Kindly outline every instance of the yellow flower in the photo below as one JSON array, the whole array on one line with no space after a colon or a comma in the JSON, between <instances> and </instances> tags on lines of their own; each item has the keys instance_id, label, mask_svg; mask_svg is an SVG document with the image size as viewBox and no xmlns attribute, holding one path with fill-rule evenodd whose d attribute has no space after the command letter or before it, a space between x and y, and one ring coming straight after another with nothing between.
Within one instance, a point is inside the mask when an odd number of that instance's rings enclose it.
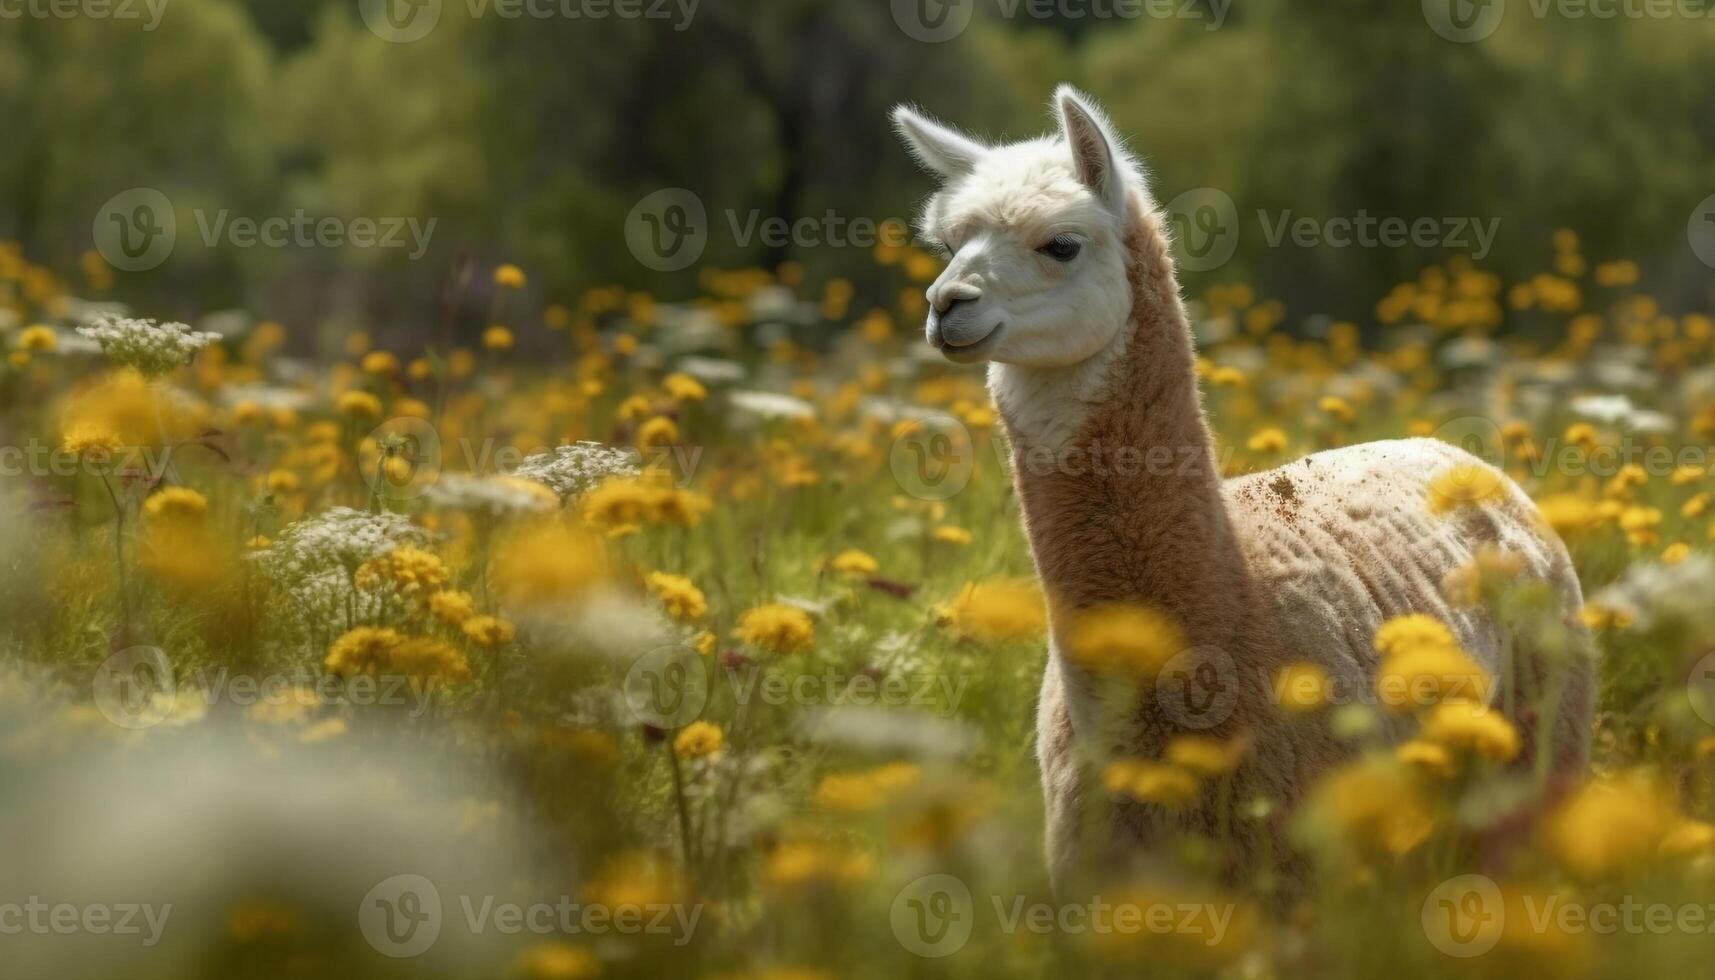
<instances>
[{"instance_id":1,"label":"yellow flower","mask_svg":"<svg viewBox=\"0 0 1715 980\"><path fill-rule=\"evenodd\" d=\"M637 430L636 443L638 448L644 450L676 444L681 436L673 420L664 416L657 416L646 421Z\"/></svg>"},{"instance_id":2,"label":"yellow flower","mask_svg":"<svg viewBox=\"0 0 1715 980\"><path fill-rule=\"evenodd\" d=\"M879 570L879 564L873 557L863 551L855 549L848 549L835 556L828 564L833 570L847 577L861 577L874 574Z\"/></svg>"},{"instance_id":3,"label":"yellow flower","mask_svg":"<svg viewBox=\"0 0 1715 980\"><path fill-rule=\"evenodd\" d=\"M1285 432L1278 428L1269 427L1257 431L1247 440L1247 447L1250 451L1261 454L1274 454L1283 451L1288 444L1288 438Z\"/></svg>"},{"instance_id":4,"label":"yellow flower","mask_svg":"<svg viewBox=\"0 0 1715 980\"><path fill-rule=\"evenodd\" d=\"M455 590L443 590L435 592L429 596L429 610L434 617L449 625L459 626L475 614L474 598L467 592Z\"/></svg>"},{"instance_id":5,"label":"yellow flower","mask_svg":"<svg viewBox=\"0 0 1715 980\"><path fill-rule=\"evenodd\" d=\"M825 775L820 782L815 795L817 804L828 809L849 812L873 810L898 793L914 786L920 781L921 771L917 765L903 762L895 762L862 772Z\"/></svg>"},{"instance_id":6,"label":"yellow flower","mask_svg":"<svg viewBox=\"0 0 1715 980\"><path fill-rule=\"evenodd\" d=\"M797 888L825 882L848 885L868 880L874 873L874 859L867 855L813 842L787 842L779 845L768 856L762 874L764 881L777 888Z\"/></svg>"},{"instance_id":7,"label":"yellow flower","mask_svg":"<svg viewBox=\"0 0 1715 980\"><path fill-rule=\"evenodd\" d=\"M649 573L646 577L646 583L651 591L662 601L668 612L674 618L688 623L702 619L707 612L706 596L686 577L658 571Z\"/></svg>"},{"instance_id":8,"label":"yellow flower","mask_svg":"<svg viewBox=\"0 0 1715 980\"><path fill-rule=\"evenodd\" d=\"M1684 819L1677 812L1670 791L1648 772L1637 771L1593 780L1568 799L1549 820L1547 829L1548 843L1558 859L1577 874L1591 878L1602 877L1635 867L1654 857L1665 837Z\"/></svg>"},{"instance_id":9,"label":"yellow flower","mask_svg":"<svg viewBox=\"0 0 1715 980\"><path fill-rule=\"evenodd\" d=\"M452 683L462 683L470 679L471 674L468 663L463 653L446 641L436 637L422 636L403 637L389 652L389 666L392 671L421 680L440 680Z\"/></svg>"},{"instance_id":10,"label":"yellow flower","mask_svg":"<svg viewBox=\"0 0 1715 980\"><path fill-rule=\"evenodd\" d=\"M337 400L337 409L340 414L352 417L379 418L382 412L381 402L374 394L360 390L350 390L341 394Z\"/></svg>"},{"instance_id":11,"label":"yellow flower","mask_svg":"<svg viewBox=\"0 0 1715 980\"><path fill-rule=\"evenodd\" d=\"M673 748L674 754L681 758L701 758L709 756L719 751L723 743L723 735L719 727L709 722L699 720L691 723L681 730L674 739Z\"/></svg>"},{"instance_id":12,"label":"yellow flower","mask_svg":"<svg viewBox=\"0 0 1715 980\"><path fill-rule=\"evenodd\" d=\"M798 653L809 649L814 642L814 627L811 618L803 610L781 603L772 603L751 609L742 614L733 635L743 642L775 653L786 654Z\"/></svg>"},{"instance_id":13,"label":"yellow flower","mask_svg":"<svg viewBox=\"0 0 1715 980\"><path fill-rule=\"evenodd\" d=\"M937 621L962 635L988 642L1024 639L1040 635L1045 626L1045 612L1042 594L1035 582L1028 580L999 580L981 583L967 583L953 601L936 609Z\"/></svg>"},{"instance_id":14,"label":"yellow flower","mask_svg":"<svg viewBox=\"0 0 1715 980\"><path fill-rule=\"evenodd\" d=\"M346 677L358 674L378 675L389 662L392 652L404 638L392 628L360 626L346 632L332 644L324 660L324 667L331 673Z\"/></svg>"},{"instance_id":15,"label":"yellow flower","mask_svg":"<svg viewBox=\"0 0 1715 980\"><path fill-rule=\"evenodd\" d=\"M1317 711L1331 700L1332 690L1330 679L1325 669L1315 664L1301 662L1287 665L1278 672L1274 680L1277 701L1286 711L1302 713Z\"/></svg>"},{"instance_id":16,"label":"yellow flower","mask_svg":"<svg viewBox=\"0 0 1715 980\"><path fill-rule=\"evenodd\" d=\"M695 402L705 400L708 394L705 387L695 378L687 374L675 372L663 379L662 384L670 398L679 402Z\"/></svg>"},{"instance_id":17,"label":"yellow flower","mask_svg":"<svg viewBox=\"0 0 1715 980\"><path fill-rule=\"evenodd\" d=\"M1437 705L1423 722L1423 734L1429 741L1451 747L1469 750L1496 761L1510 761L1518 755L1520 738L1511 723L1497 712L1485 706L1468 702L1452 702Z\"/></svg>"},{"instance_id":18,"label":"yellow flower","mask_svg":"<svg viewBox=\"0 0 1715 980\"><path fill-rule=\"evenodd\" d=\"M1344 399L1336 396L1324 396L1318 401L1318 406L1321 411L1337 421L1349 423L1356 418L1356 411L1350 403Z\"/></svg>"},{"instance_id":19,"label":"yellow flower","mask_svg":"<svg viewBox=\"0 0 1715 980\"><path fill-rule=\"evenodd\" d=\"M1443 647L1455 645L1455 640L1449 628L1439 620L1426 614L1413 613L1390 618L1378 628L1373 641L1375 649L1384 657L1422 647Z\"/></svg>"},{"instance_id":20,"label":"yellow flower","mask_svg":"<svg viewBox=\"0 0 1715 980\"><path fill-rule=\"evenodd\" d=\"M389 378L398 373L400 364L396 356L389 351L377 350L365 354L360 363L361 370L368 375L383 378Z\"/></svg>"},{"instance_id":21,"label":"yellow flower","mask_svg":"<svg viewBox=\"0 0 1715 980\"><path fill-rule=\"evenodd\" d=\"M604 545L588 533L555 524L545 527L521 528L507 537L497 546L491 573L498 591L506 603L518 606L537 606L557 604L581 597L605 578L607 566Z\"/></svg>"},{"instance_id":22,"label":"yellow flower","mask_svg":"<svg viewBox=\"0 0 1715 980\"><path fill-rule=\"evenodd\" d=\"M43 325L32 325L19 333L18 344L21 350L32 352L53 352L57 346L57 336L51 328Z\"/></svg>"},{"instance_id":23,"label":"yellow flower","mask_svg":"<svg viewBox=\"0 0 1715 980\"><path fill-rule=\"evenodd\" d=\"M505 288L523 288L526 284L526 275L521 268L513 264L503 264L496 267L493 272L492 278L495 285Z\"/></svg>"},{"instance_id":24,"label":"yellow flower","mask_svg":"<svg viewBox=\"0 0 1715 980\"><path fill-rule=\"evenodd\" d=\"M514 337L512 331L503 325L495 324L486 328L481 335L481 344L485 350L500 352L511 350L514 345Z\"/></svg>"},{"instance_id":25,"label":"yellow flower","mask_svg":"<svg viewBox=\"0 0 1715 980\"><path fill-rule=\"evenodd\" d=\"M515 635L515 627L505 620L491 615L477 615L469 618L461 625L461 631L480 647L491 648L503 645L512 641Z\"/></svg>"},{"instance_id":26,"label":"yellow flower","mask_svg":"<svg viewBox=\"0 0 1715 980\"><path fill-rule=\"evenodd\" d=\"M1715 847L1715 825L1705 822L1687 819L1680 822L1663 837L1659 852L1666 857L1684 857L1708 851Z\"/></svg>"},{"instance_id":27,"label":"yellow flower","mask_svg":"<svg viewBox=\"0 0 1715 980\"><path fill-rule=\"evenodd\" d=\"M1111 605L1074 613L1067 634L1067 653L1074 662L1092 671L1138 677L1153 677L1174 657L1185 649L1186 639L1177 624L1166 614L1148 607L1132 605Z\"/></svg>"},{"instance_id":28,"label":"yellow flower","mask_svg":"<svg viewBox=\"0 0 1715 980\"><path fill-rule=\"evenodd\" d=\"M150 519L184 521L201 519L208 510L208 499L198 491L185 487L172 486L163 488L150 496L144 504L144 512Z\"/></svg>"},{"instance_id":29,"label":"yellow flower","mask_svg":"<svg viewBox=\"0 0 1715 980\"><path fill-rule=\"evenodd\" d=\"M963 528L951 525L938 525L932 532L932 540L941 543L963 547L969 545L973 539L971 532Z\"/></svg>"},{"instance_id":30,"label":"yellow flower","mask_svg":"<svg viewBox=\"0 0 1715 980\"><path fill-rule=\"evenodd\" d=\"M1199 781L1195 773L1179 766L1156 763L1140 759L1120 759L1109 764L1103 772L1104 785L1110 794L1126 796L1138 801L1169 806L1178 806L1193 802L1199 791Z\"/></svg>"},{"instance_id":31,"label":"yellow flower","mask_svg":"<svg viewBox=\"0 0 1715 980\"><path fill-rule=\"evenodd\" d=\"M1439 777L1448 777L1454 773L1454 759L1442 745L1420 739L1414 739L1401 744L1395 748L1395 757L1402 762Z\"/></svg>"},{"instance_id":32,"label":"yellow flower","mask_svg":"<svg viewBox=\"0 0 1715 980\"><path fill-rule=\"evenodd\" d=\"M1321 780L1314 788L1299 824L1326 846L1339 849L1350 847L1396 855L1410 853L1430 837L1435 823L1433 810L1412 770L1390 757L1369 755L1347 765Z\"/></svg>"},{"instance_id":33,"label":"yellow flower","mask_svg":"<svg viewBox=\"0 0 1715 980\"><path fill-rule=\"evenodd\" d=\"M1462 506L1476 505L1501 499L1506 491L1505 478L1488 466L1477 464L1460 464L1443 471L1432 479L1429 486L1429 507L1432 513L1443 514Z\"/></svg>"},{"instance_id":34,"label":"yellow flower","mask_svg":"<svg viewBox=\"0 0 1715 980\"><path fill-rule=\"evenodd\" d=\"M1172 739L1164 756L1169 763L1204 777L1220 776L1235 771L1250 746L1245 738L1219 739L1195 735L1182 735Z\"/></svg>"},{"instance_id":35,"label":"yellow flower","mask_svg":"<svg viewBox=\"0 0 1715 980\"><path fill-rule=\"evenodd\" d=\"M1663 551L1662 559L1665 564L1674 565L1681 563L1690 555L1690 546L1682 541L1670 545Z\"/></svg>"},{"instance_id":36,"label":"yellow flower","mask_svg":"<svg viewBox=\"0 0 1715 980\"><path fill-rule=\"evenodd\" d=\"M64 451L81 459L100 465L110 462L113 454L120 449L120 437L111 429L93 424L81 423L71 427L65 434L62 445Z\"/></svg>"},{"instance_id":37,"label":"yellow flower","mask_svg":"<svg viewBox=\"0 0 1715 980\"><path fill-rule=\"evenodd\" d=\"M421 596L436 592L444 587L450 579L450 572L440 557L424 549L405 543L384 555L361 565L354 574L354 583L359 589L370 590L392 587L409 596Z\"/></svg>"},{"instance_id":38,"label":"yellow flower","mask_svg":"<svg viewBox=\"0 0 1715 980\"><path fill-rule=\"evenodd\" d=\"M1459 648L1452 646L1419 646L1386 659L1376 676L1375 685L1380 704L1404 714L1448 701L1460 700L1486 704L1494 682L1484 670Z\"/></svg>"},{"instance_id":39,"label":"yellow flower","mask_svg":"<svg viewBox=\"0 0 1715 980\"><path fill-rule=\"evenodd\" d=\"M530 946L519 953L515 962L516 972L533 980L588 980L601 973L601 961L591 949L564 942L546 942Z\"/></svg>"},{"instance_id":40,"label":"yellow flower","mask_svg":"<svg viewBox=\"0 0 1715 980\"><path fill-rule=\"evenodd\" d=\"M1570 444L1587 450L1593 448L1598 442L1597 432L1593 425L1581 422L1572 424L1565 430L1564 439Z\"/></svg>"}]
</instances>

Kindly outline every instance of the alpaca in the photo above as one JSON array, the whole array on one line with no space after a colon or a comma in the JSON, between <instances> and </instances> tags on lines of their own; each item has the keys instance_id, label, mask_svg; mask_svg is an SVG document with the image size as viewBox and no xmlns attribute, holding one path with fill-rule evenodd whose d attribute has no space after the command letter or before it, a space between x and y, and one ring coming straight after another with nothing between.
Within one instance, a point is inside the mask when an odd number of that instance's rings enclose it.
<instances>
[{"instance_id":1,"label":"alpaca","mask_svg":"<svg viewBox=\"0 0 1715 980\"><path fill-rule=\"evenodd\" d=\"M1241 865L1282 851L1280 820L1239 825L1212 800L1177 809L1113 800L1092 779L1092 760L1158 756L1171 738L1186 733L1248 738L1252 751L1234 774L1238 800L1265 795L1289 809L1313 780L1352 751L1320 725L1285 717L1270 681L1291 662L1319 665L1339 692L1371 692L1378 662L1372 638L1384 620L1414 611L1438 618L1491 677L1530 675L1554 702L1544 711L1499 702L1529 747L1542 720L1551 750L1532 762L1543 781L1572 778L1586 766L1593 709L1592 665L1576 615L1583 598L1569 555L1519 486L1460 449L1428 439L1377 442L1321 452L1267 472L1223 480L1200 401L1192 341L1163 225L1141 172L1089 98L1066 85L1056 92L1057 135L991 147L900 105L892 119L916 159L943 182L923 210L923 231L949 254L947 267L927 290L926 340L952 362L988 364L988 386L1007 433L1027 538L1050 605L1048 660L1039 700L1037 751L1045 795L1049 868L1055 882L1138 855L1165 831L1227 829ZM1068 621L1075 612L1115 603L1145 605L1170 614L1183 629L1192 666L1227 703L1207 729L1159 696L1114 705L1111 690L1064 654ZM1546 686L1541 659L1509 652L1508 632L1478 608L1457 608L1442 595L1443 579L1485 549L1500 549L1523 563L1523 575L1549 584L1577 651ZM1437 516L1428 507L1432 479L1454 467L1482 467L1502 488L1497 498ZM1389 738L1405 737L1410 720L1389 717ZM1100 726L1118 708L1121 726Z\"/></svg>"}]
</instances>

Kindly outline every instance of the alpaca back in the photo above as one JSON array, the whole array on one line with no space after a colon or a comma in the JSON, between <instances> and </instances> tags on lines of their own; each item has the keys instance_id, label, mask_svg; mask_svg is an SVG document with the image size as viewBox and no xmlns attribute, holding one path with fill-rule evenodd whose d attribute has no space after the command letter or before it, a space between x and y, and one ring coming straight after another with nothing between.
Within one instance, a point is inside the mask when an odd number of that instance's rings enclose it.
<instances>
[{"instance_id":1,"label":"alpaca back","mask_svg":"<svg viewBox=\"0 0 1715 980\"><path fill-rule=\"evenodd\" d=\"M1371 700L1379 658L1372 644L1376 631L1387 618L1421 612L1448 624L1460 644L1492 678L1509 672L1506 624L1496 622L1481 605L1455 605L1443 587L1449 575L1472 564L1484 547L1496 549L1521 564L1521 578L1548 582L1555 590L1563 620L1575 624L1582 591L1565 547L1544 524L1524 490L1495 470L1500 492L1493 498L1436 513L1431 509L1432 481L1455 467L1489 468L1470 454L1437 440L1413 439L1370 443L1318 453L1278 468L1227 481L1222 489L1251 572L1269 606L1283 656L1323 667L1332 681L1337 699ZM1587 670L1573 681L1581 699L1590 683ZM1584 713L1582 731L1588 733L1588 708L1573 704L1570 714ZM1390 716L1402 733L1409 725L1405 715Z\"/></svg>"}]
</instances>

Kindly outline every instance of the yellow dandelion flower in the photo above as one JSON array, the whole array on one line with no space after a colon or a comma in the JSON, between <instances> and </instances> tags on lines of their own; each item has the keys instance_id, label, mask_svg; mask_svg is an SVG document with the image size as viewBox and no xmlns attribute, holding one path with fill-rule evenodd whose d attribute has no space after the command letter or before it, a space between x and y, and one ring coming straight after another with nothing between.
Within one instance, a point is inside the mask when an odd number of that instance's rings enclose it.
<instances>
[{"instance_id":1,"label":"yellow dandelion flower","mask_svg":"<svg viewBox=\"0 0 1715 980\"><path fill-rule=\"evenodd\" d=\"M1497 712L1485 706L1468 702L1452 702L1437 705L1425 719L1422 726L1424 737L1433 743L1474 752L1495 761L1510 761L1518 755L1520 738L1511 723Z\"/></svg>"},{"instance_id":2,"label":"yellow dandelion flower","mask_svg":"<svg viewBox=\"0 0 1715 980\"><path fill-rule=\"evenodd\" d=\"M1136 677L1153 677L1174 657L1185 649L1187 639L1171 617L1155 609L1133 605L1113 605L1075 613L1067 633L1067 654L1075 663L1098 673L1121 674Z\"/></svg>"},{"instance_id":3,"label":"yellow dandelion flower","mask_svg":"<svg viewBox=\"0 0 1715 980\"><path fill-rule=\"evenodd\" d=\"M707 399L708 393L704 385L691 375L676 372L664 378L662 384L669 397L678 402L699 402Z\"/></svg>"},{"instance_id":4,"label":"yellow dandelion flower","mask_svg":"<svg viewBox=\"0 0 1715 980\"><path fill-rule=\"evenodd\" d=\"M486 350L497 352L510 351L514 345L514 335L510 329L502 325L495 324L487 327L481 335L481 346Z\"/></svg>"},{"instance_id":5,"label":"yellow dandelion flower","mask_svg":"<svg viewBox=\"0 0 1715 980\"><path fill-rule=\"evenodd\" d=\"M1315 664L1301 662L1287 665L1279 670L1274 679L1274 686L1277 702L1287 711L1301 713L1317 711L1330 701L1333 693L1330 679L1325 669Z\"/></svg>"},{"instance_id":6,"label":"yellow dandelion flower","mask_svg":"<svg viewBox=\"0 0 1715 980\"><path fill-rule=\"evenodd\" d=\"M1428 491L1429 507L1432 513L1444 514L1463 506L1470 506L1500 500L1506 493L1505 477L1487 466L1479 464L1460 464L1443 471L1431 480Z\"/></svg>"},{"instance_id":7,"label":"yellow dandelion flower","mask_svg":"<svg viewBox=\"0 0 1715 980\"><path fill-rule=\"evenodd\" d=\"M36 353L53 352L57 346L57 337L52 328L42 325L33 325L20 332L18 339L18 345L21 350Z\"/></svg>"},{"instance_id":8,"label":"yellow dandelion flower","mask_svg":"<svg viewBox=\"0 0 1715 980\"><path fill-rule=\"evenodd\" d=\"M208 511L208 500L202 493L187 487L172 486L163 488L150 496L144 504L145 516L155 520L191 521L202 518Z\"/></svg>"},{"instance_id":9,"label":"yellow dandelion flower","mask_svg":"<svg viewBox=\"0 0 1715 980\"><path fill-rule=\"evenodd\" d=\"M879 571L879 564L870 554L857 549L849 549L842 552L829 561L828 566L834 571L846 577L860 577L872 575Z\"/></svg>"},{"instance_id":10,"label":"yellow dandelion flower","mask_svg":"<svg viewBox=\"0 0 1715 980\"><path fill-rule=\"evenodd\" d=\"M1494 684L1493 679L1463 651L1453 646L1422 646L1410 649L1385 660L1375 679L1376 692L1381 704L1397 712L1405 713L1453 700L1487 703Z\"/></svg>"},{"instance_id":11,"label":"yellow dandelion flower","mask_svg":"<svg viewBox=\"0 0 1715 980\"><path fill-rule=\"evenodd\" d=\"M601 973L601 960L590 948L563 942L547 942L530 946L519 953L515 961L515 972L533 980L589 980Z\"/></svg>"},{"instance_id":12,"label":"yellow dandelion flower","mask_svg":"<svg viewBox=\"0 0 1715 980\"><path fill-rule=\"evenodd\" d=\"M777 654L793 654L808 650L814 642L814 625L808 614L799 608L782 603L771 603L748 610L742 614L733 635L742 642Z\"/></svg>"},{"instance_id":13,"label":"yellow dandelion flower","mask_svg":"<svg viewBox=\"0 0 1715 980\"><path fill-rule=\"evenodd\" d=\"M1378 628L1373 641L1375 649L1384 657L1422 647L1443 647L1455 645L1455 639L1451 631L1443 622L1427 614L1414 613L1390 618Z\"/></svg>"},{"instance_id":14,"label":"yellow dandelion flower","mask_svg":"<svg viewBox=\"0 0 1715 980\"><path fill-rule=\"evenodd\" d=\"M499 617L491 615L476 615L465 620L460 627L463 634L479 646L489 648L501 646L512 641L515 636L515 627L509 622Z\"/></svg>"},{"instance_id":15,"label":"yellow dandelion flower","mask_svg":"<svg viewBox=\"0 0 1715 980\"><path fill-rule=\"evenodd\" d=\"M523 288L526 284L526 276L524 272L519 266L512 264L503 264L496 267L493 272L492 279L495 285L505 288Z\"/></svg>"},{"instance_id":16,"label":"yellow dandelion flower","mask_svg":"<svg viewBox=\"0 0 1715 980\"><path fill-rule=\"evenodd\" d=\"M1247 439L1247 448L1252 452L1262 454L1276 454L1284 451L1288 444L1288 437L1283 430L1273 427L1268 427L1259 430Z\"/></svg>"},{"instance_id":17,"label":"yellow dandelion flower","mask_svg":"<svg viewBox=\"0 0 1715 980\"><path fill-rule=\"evenodd\" d=\"M673 618L686 622L694 622L703 618L707 612L707 603L704 593L695 586L689 578L664 572L650 572L646 577L646 585L661 601Z\"/></svg>"},{"instance_id":18,"label":"yellow dandelion flower","mask_svg":"<svg viewBox=\"0 0 1715 980\"><path fill-rule=\"evenodd\" d=\"M1156 763L1140 759L1121 759L1108 764L1103 773L1104 785L1109 793L1143 802L1171 806L1182 806L1195 800L1200 790L1200 784L1196 774L1181 766Z\"/></svg>"},{"instance_id":19,"label":"yellow dandelion flower","mask_svg":"<svg viewBox=\"0 0 1715 980\"><path fill-rule=\"evenodd\" d=\"M939 525L934 528L931 534L931 539L936 542L962 547L971 544L973 540L972 532L963 528L951 525Z\"/></svg>"},{"instance_id":20,"label":"yellow dandelion flower","mask_svg":"<svg viewBox=\"0 0 1715 980\"><path fill-rule=\"evenodd\" d=\"M721 749L723 742L723 734L719 727L709 722L699 720L691 723L681 730L674 739L673 748L674 754L681 758L703 758L714 754Z\"/></svg>"}]
</instances>

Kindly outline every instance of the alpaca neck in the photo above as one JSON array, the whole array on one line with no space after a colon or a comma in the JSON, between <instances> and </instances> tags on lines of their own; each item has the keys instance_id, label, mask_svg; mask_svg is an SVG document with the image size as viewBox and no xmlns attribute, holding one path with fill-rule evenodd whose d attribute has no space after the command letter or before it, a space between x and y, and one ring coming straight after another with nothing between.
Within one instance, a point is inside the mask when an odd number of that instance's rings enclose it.
<instances>
[{"instance_id":1,"label":"alpaca neck","mask_svg":"<svg viewBox=\"0 0 1715 980\"><path fill-rule=\"evenodd\" d=\"M1220 476L1197 385L1192 343L1165 238L1154 213L1139 205L1140 218L1128 236L1128 272L1133 302L1129 319L1108 351L1082 364L1054 372L1005 367L990 376L1013 446L1015 477L1034 558L1052 610L1063 612L1110 603L1145 604L1176 616L1193 644L1230 648L1249 594L1244 566L1223 501Z\"/></svg>"}]
</instances>

